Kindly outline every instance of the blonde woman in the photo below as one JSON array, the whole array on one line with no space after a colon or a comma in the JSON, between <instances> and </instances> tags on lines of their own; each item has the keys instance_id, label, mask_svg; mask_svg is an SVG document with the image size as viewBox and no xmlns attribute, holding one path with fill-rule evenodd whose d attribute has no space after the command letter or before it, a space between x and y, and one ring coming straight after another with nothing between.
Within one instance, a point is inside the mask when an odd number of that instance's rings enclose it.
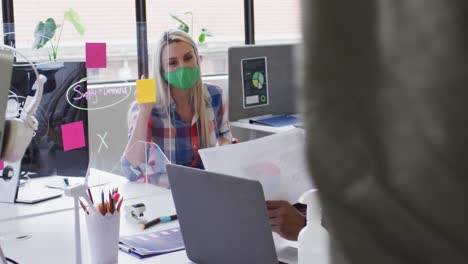
<instances>
[{"instance_id":1,"label":"blonde woman","mask_svg":"<svg viewBox=\"0 0 468 264\"><path fill-rule=\"evenodd\" d=\"M168 31L163 34L154 57L154 75L156 79L157 103L133 104L129 112L129 141L122 159L122 168L127 177L131 180L137 180L144 179L144 173L151 174L159 171L156 147L146 148L142 141L155 143L173 163L200 168L204 168L198 153L198 149L231 143L232 137L229 126L226 106L221 88L213 84L203 83L200 70L200 58L196 45L189 35L181 31Z\"/></svg>"}]
</instances>

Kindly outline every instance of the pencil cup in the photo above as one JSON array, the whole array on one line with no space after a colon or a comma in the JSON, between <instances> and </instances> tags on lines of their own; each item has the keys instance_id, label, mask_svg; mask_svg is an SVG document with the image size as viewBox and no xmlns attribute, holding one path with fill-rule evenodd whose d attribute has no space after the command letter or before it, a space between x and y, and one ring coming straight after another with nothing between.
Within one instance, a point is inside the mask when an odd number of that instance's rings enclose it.
<instances>
[{"instance_id":1,"label":"pencil cup","mask_svg":"<svg viewBox=\"0 0 468 264\"><path fill-rule=\"evenodd\" d=\"M116 211L114 214L108 213L104 215L97 213L93 210L89 210L89 215L86 215L86 221L88 233L88 238L90 250L91 263L96 264L109 264L118 263L118 252L120 221L120 213Z\"/></svg>"}]
</instances>

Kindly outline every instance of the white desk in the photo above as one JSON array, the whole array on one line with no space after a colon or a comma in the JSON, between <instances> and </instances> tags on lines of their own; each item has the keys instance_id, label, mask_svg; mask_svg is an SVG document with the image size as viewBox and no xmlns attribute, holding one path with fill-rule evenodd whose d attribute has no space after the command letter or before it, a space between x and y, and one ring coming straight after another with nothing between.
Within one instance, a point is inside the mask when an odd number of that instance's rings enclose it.
<instances>
[{"instance_id":1,"label":"white desk","mask_svg":"<svg viewBox=\"0 0 468 264\"><path fill-rule=\"evenodd\" d=\"M34 217L30 217L19 220L11 220L3 222L0 227L0 243L6 256L20 263L73 263L75 254L73 216L72 210ZM174 205L171 194L165 194L135 199L127 203L144 202L147 208L146 215L147 219L152 219L158 216L171 214L175 213ZM182 264L193 263L188 259L184 250L145 259L139 259L123 252L119 251L119 263L129 263L133 264L146 263L161 263ZM122 236L167 229L175 227L179 225L178 221L160 224L141 232L138 224L127 217L125 212L121 209L122 215L120 221L120 235ZM84 216L80 209L80 215L83 264L91 262L89 258L88 238ZM296 252L283 243L278 249L281 260L291 260L291 255ZM28 239L16 240L13 239L19 236L28 236ZM5 240L5 238L10 238L13 240Z\"/></svg>"},{"instance_id":2,"label":"white desk","mask_svg":"<svg viewBox=\"0 0 468 264\"><path fill-rule=\"evenodd\" d=\"M75 251L74 242L74 229L73 210L59 212L40 216L2 222L0 226L0 243L6 256L11 258L20 263L73 263ZM134 199L130 203L143 202L147 206L146 217L152 219L158 216L173 214L175 211L171 194L166 194ZM191 263L186 256L185 251L182 251L141 260L123 252L119 252L119 263ZM120 235L130 235L145 232L150 232L174 227L178 226L178 221L160 224L148 229L144 231L139 230L139 224L127 218L123 208L127 203L124 201L121 212L121 218ZM80 208L80 215L83 263L90 263L87 232L84 216L84 214ZM27 235L29 238L21 240L5 240L5 238L10 238Z\"/></svg>"},{"instance_id":3,"label":"white desk","mask_svg":"<svg viewBox=\"0 0 468 264\"><path fill-rule=\"evenodd\" d=\"M121 194L125 200L132 200L143 197L159 195L165 195L170 194L170 190L162 188L149 184L145 184L130 182L125 178L114 174L94 169L92 169L88 182L90 186L104 184L106 184L95 188L91 188L93 197L100 198L99 190L109 190L114 187L118 187ZM35 204L17 204L0 203L0 222L16 219L19 219L70 210L73 208L73 200L69 197L64 196ZM26 191L34 185L42 187L51 183L61 183L65 177L55 176L33 179L25 186L20 188L20 191ZM75 178L69 177L71 185L77 181L83 181L85 178Z\"/></svg>"},{"instance_id":4,"label":"white desk","mask_svg":"<svg viewBox=\"0 0 468 264\"><path fill-rule=\"evenodd\" d=\"M72 210L66 210L42 215L25 217L21 219L12 219L1 222L0 229L0 243L6 256L20 263L73 263L74 259L74 223ZM146 205L146 216L148 220L163 215L167 215L175 213L175 209L170 191L154 186L156 189L162 189L163 193L154 194L146 197L135 198L129 201L123 203L121 212L120 235L123 236L166 229L178 226L178 221L160 224L148 229L144 231L139 230L139 224L127 217L123 209L126 204L142 202ZM192 263L187 257L185 251L180 251L172 253L141 260L123 252L119 252L119 263L161 263L182 264ZM80 208L82 249L83 263L89 263L89 253L87 231L84 216L84 214ZM280 259L287 261L295 258L296 251L286 244L280 243L276 237L275 241ZM27 239L15 240L19 236L27 236ZM141 188L145 188L144 184L140 184Z\"/></svg>"}]
</instances>

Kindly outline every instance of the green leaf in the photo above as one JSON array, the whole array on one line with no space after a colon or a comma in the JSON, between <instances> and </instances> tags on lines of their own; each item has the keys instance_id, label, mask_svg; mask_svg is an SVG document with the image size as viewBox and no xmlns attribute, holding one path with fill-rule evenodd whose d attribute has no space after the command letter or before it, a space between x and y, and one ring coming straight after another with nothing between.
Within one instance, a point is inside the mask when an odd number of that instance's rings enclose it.
<instances>
[{"instance_id":1,"label":"green leaf","mask_svg":"<svg viewBox=\"0 0 468 264\"><path fill-rule=\"evenodd\" d=\"M200 43L203 43L206 39L206 37L211 37L213 36L211 32L207 29L202 27L201 32L198 39Z\"/></svg>"},{"instance_id":2,"label":"green leaf","mask_svg":"<svg viewBox=\"0 0 468 264\"><path fill-rule=\"evenodd\" d=\"M76 31L81 35L83 35L85 31L85 29L83 25L77 12L72 9L70 9L66 11L64 15L64 19L72 23Z\"/></svg>"},{"instance_id":3,"label":"green leaf","mask_svg":"<svg viewBox=\"0 0 468 264\"><path fill-rule=\"evenodd\" d=\"M181 19L177 16L176 15L170 14L170 16L181 24L182 25L179 25L178 29L187 33L189 33L189 26Z\"/></svg>"},{"instance_id":4,"label":"green leaf","mask_svg":"<svg viewBox=\"0 0 468 264\"><path fill-rule=\"evenodd\" d=\"M178 28L180 30L186 32L184 33L189 33L189 27L185 25L181 24Z\"/></svg>"},{"instance_id":5,"label":"green leaf","mask_svg":"<svg viewBox=\"0 0 468 264\"><path fill-rule=\"evenodd\" d=\"M203 43L205 41L206 35L202 33L202 34L199 35L198 39L200 43Z\"/></svg>"},{"instance_id":6,"label":"green leaf","mask_svg":"<svg viewBox=\"0 0 468 264\"><path fill-rule=\"evenodd\" d=\"M52 18L48 18L45 22L41 21L37 25L34 33L35 37L35 41L33 47L36 49L42 48L44 45L54 37L57 27L57 26L54 19Z\"/></svg>"}]
</instances>

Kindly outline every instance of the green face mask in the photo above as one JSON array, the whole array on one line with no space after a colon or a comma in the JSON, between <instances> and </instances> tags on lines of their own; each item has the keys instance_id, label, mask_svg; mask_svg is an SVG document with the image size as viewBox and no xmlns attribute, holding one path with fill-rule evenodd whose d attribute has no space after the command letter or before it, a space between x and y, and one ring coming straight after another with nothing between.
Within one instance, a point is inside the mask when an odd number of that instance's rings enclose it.
<instances>
[{"instance_id":1,"label":"green face mask","mask_svg":"<svg viewBox=\"0 0 468 264\"><path fill-rule=\"evenodd\" d=\"M163 75L165 80L167 81L173 86L182 90L187 90L191 88L196 82L199 78L200 77L199 72L199 68L198 66L193 68L185 66L181 67L175 71L171 72L164 72Z\"/></svg>"}]
</instances>

